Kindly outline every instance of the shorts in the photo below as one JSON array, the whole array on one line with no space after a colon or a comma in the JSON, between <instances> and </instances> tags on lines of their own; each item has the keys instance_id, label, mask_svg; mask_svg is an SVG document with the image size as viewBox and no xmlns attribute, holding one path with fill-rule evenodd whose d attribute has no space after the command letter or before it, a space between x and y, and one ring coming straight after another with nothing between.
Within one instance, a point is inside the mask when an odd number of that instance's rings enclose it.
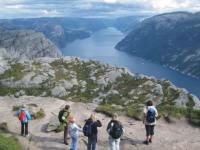
<instances>
[{"instance_id":1,"label":"shorts","mask_svg":"<svg viewBox=\"0 0 200 150\"><path fill-rule=\"evenodd\" d=\"M151 134L151 136L154 135L154 129L155 125L145 125L146 131L146 136L150 136Z\"/></svg>"}]
</instances>

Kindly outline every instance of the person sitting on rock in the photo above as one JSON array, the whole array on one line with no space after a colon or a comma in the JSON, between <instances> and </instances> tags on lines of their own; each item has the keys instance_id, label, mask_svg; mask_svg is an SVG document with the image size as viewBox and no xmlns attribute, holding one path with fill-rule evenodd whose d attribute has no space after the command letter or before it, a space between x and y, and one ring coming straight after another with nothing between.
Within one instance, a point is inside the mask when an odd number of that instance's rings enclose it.
<instances>
[{"instance_id":1,"label":"person sitting on rock","mask_svg":"<svg viewBox=\"0 0 200 150\"><path fill-rule=\"evenodd\" d=\"M117 113L113 113L112 115L112 119L111 120L108 124L107 129L107 131L109 135L109 142L110 150L120 150L120 139L123 134L124 130L122 125L120 121L118 121L118 117Z\"/></svg>"},{"instance_id":2,"label":"person sitting on rock","mask_svg":"<svg viewBox=\"0 0 200 150\"><path fill-rule=\"evenodd\" d=\"M28 110L26 110L25 105L22 105L21 109L15 114L18 116L18 117L21 123L21 135L24 136L29 136L28 127L29 120L31 120L31 116Z\"/></svg>"},{"instance_id":3,"label":"person sitting on rock","mask_svg":"<svg viewBox=\"0 0 200 150\"><path fill-rule=\"evenodd\" d=\"M144 107L144 112L143 123L145 124L146 134L146 141L145 139L144 144L147 144L148 146L149 142L152 143L152 141L154 133L154 128L156 124L156 117L158 117L158 113L156 108L155 107L154 105L153 107L153 102L154 101L151 100L147 101L145 109Z\"/></svg>"},{"instance_id":4,"label":"person sitting on rock","mask_svg":"<svg viewBox=\"0 0 200 150\"><path fill-rule=\"evenodd\" d=\"M96 120L95 116L93 113L87 121L86 119L86 122L83 128L83 131L84 135L88 137L88 139L87 150L96 150L96 146L98 133L98 129L97 128L102 126L101 122L100 120Z\"/></svg>"},{"instance_id":5,"label":"person sitting on rock","mask_svg":"<svg viewBox=\"0 0 200 150\"><path fill-rule=\"evenodd\" d=\"M69 122L69 134L71 138L70 150L77 150L78 144L79 131L82 131L81 127L80 127L75 123L75 119L72 117L70 117Z\"/></svg>"},{"instance_id":6,"label":"person sitting on rock","mask_svg":"<svg viewBox=\"0 0 200 150\"><path fill-rule=\"evenodd\" d=\"M58 118L61 124L64 125L64 142L67 146L68 144L68 140L67 142L68 136L68 121L70 114L70 109L69 111L70 107L69 105L66 105L64 109L62 109L59 113Z\"/></svg>"}]
</instances>

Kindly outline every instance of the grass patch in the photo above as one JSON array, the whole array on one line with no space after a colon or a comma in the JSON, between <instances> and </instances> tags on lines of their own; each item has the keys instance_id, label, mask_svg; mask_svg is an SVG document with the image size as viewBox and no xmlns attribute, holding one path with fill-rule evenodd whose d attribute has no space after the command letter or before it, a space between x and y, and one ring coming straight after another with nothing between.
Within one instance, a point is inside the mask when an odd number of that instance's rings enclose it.
<instances>
[{"instance_id":1,"label":"grass patch","mask_svg":"<svg viewBox=\"0 0 200 150\"><path fill-rule=\"evenodd\" d=\"M106 115L110 117L112 116L112 114L120 110L110 104L102 104L98 106L95 110L96 112L105 114Z\"/></svg>"},{"instance_id":2,"label":"grass patch","mask_svg":"<svg viewBox=\"0 0 200 150\"><path fill-rule=\"evenodd\" d=\"M129 117L133 118L137 120L141 120L139 119L139 115L141 115L141 111L138 106L129 106L124 110L126 111L126 115Z\"/></svg>"},{"instance_id":3,"label":"grass patch","mask_svg":"<svg viewBox=\"0 0 200 150\"><path fill-rule=\"evenodd\" d=\"M6 87L0 84L0 96L12 95L19 91L21 90L17 88L12 88Z\"/></svg>"},{"instance_id":4,"label":"grass patch","mask_svg":"<svg viewBox=\"0 0 200 150\"><path fill-rule=\"evenodd\" d=\"M41 107L40 110L37 112L32 114L31 117L34 119L40 119L45 117L45 113L43 109Z\"/></svg>"},{"instance_id":5,"label":"grass patch","mask_svg":"<svg viewBox=\"0 0 200 150\"><path fill-rule=\"evenodd\" d=\"M0 150L23 150L23 149L20 145L18 141L15 137L11 136L5 136L5 135L0 133Z\"/></svg>"},{"instance_id":6,"label":"grass patch","mask_svg":"<svg viewBox=\"0 0 200 150\"><path fill-rule=\"evenodd\" d=\"M22 79L22 78L24 75L23 71L25 68L26 67L19 63L15 63L17 64L13 64L9 65L11 66L11 68L7 70L2 74L0 74L0 80L9 78L14 77L15 82L16 81Z\"/></svg>"}]
</instances>

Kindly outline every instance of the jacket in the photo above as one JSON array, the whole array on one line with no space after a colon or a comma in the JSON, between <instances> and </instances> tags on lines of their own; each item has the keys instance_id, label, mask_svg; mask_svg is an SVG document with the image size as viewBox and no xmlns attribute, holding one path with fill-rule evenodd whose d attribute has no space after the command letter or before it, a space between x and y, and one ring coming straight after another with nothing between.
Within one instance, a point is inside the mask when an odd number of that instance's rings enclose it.
<instances>
[{"instance_id":1,"label":"jacket","mask_svg":"<svg viewBox=\"0 0 200 150\"><path fill-rule=\"evenodd\" d=\"M18 117L21 111L25 111L26 115L26 117L24 121L21 122L24 123L28 123L29 121L30 119L31 121L31 116L29 112L29 111L24 108L23 108L19 110L16 114Z\"/></svg>"},{"instance_id":2,"label":"jacket","mask_svg":"<svg viewBox=\"0 0 200 150\"><path fill-rule=\"evenodd\" d=\"M92 136L90 137L97 137L98 131L98 129L97 128L102 126L102 124L99 120L95 121L91 120L93 119L89 119L85 122L88 123L86 122L91 123L92 123Z\"/></svg>"}]
</instances>

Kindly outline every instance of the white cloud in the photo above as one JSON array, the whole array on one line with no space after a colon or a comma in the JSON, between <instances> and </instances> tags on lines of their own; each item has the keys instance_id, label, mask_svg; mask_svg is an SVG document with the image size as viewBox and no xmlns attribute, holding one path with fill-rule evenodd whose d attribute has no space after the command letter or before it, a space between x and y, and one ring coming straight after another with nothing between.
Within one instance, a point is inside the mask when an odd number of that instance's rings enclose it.
<instances>
[{"instance_id":1,"label":"white cloud","mask_svg":"<svg viewBox=\"0 0 200 150\"><path fill-rule=\"evenodd\" d=\"M200 11L200 0L0 0L0 17L2 18L11 17L9 18L16 17L34 17L38 16L42 17L44 16L48 17L59 16L76 16L80 17L81 16L85 17L90 16L106 16L106 13L108 17L127 15L142 14L154 14L173 11Z\"/></svg>"}]
</instances>

